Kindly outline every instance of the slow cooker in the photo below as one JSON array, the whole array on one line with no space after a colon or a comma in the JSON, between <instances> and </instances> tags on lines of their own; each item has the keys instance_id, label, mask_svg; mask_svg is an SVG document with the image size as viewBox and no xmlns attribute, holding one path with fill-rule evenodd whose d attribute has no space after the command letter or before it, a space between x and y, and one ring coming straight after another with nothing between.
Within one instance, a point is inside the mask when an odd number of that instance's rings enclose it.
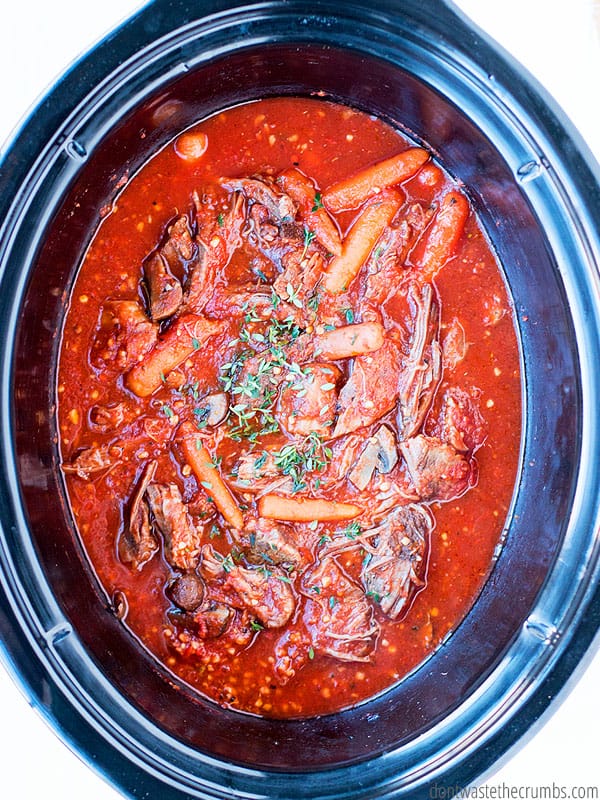
<instances>
[{"instance_id":1,"label":"slow cooker","mask_svg":"<svg viewBox=\"0 0 600 800\"><path fill-rule=\"evenodd\" d=\"M37 705L46 708L60 734L127 796L321 798L429 797L435 786L465 786L486 771L534 722L589 649L597 633L600 603L598 580L597 364L599 351L597 167L574 130L522 72L446 3L386 2L376 3L284 2L244 4L215 0L201 4L155 0L113 33L59 81L7 150L0 175L2 302L2 507L0 624L6 661ZM416 141L425 141L452 174L469 186L477 211L500 258L515 307L521 347L524 409L521 466L504 545L484 590L455 634L410 678L366 705L328 717L286 722L247 717L190 698L169 683L106 608L106 599L77 542L58 470L54 410L54 368L68 290L95 225L98 208L111 196L114 171L134 170L186 125L221 108L258 97L316 92L356 106L402 126ZM149 132L141 148L136 134L158 102L178 100L182 113Z\"/></svg>"}]
</instances>

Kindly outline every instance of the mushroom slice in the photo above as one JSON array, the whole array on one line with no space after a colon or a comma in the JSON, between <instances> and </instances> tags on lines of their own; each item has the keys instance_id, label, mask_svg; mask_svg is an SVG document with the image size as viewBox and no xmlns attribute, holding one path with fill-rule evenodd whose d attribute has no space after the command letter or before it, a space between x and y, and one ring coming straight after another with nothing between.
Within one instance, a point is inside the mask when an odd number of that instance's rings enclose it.
<instances>
[{"instance_id":1,"label":"mushroom slice","mask_svg":"<svg viewBox=\"0 0 600 800\"><path fill-rule=\"evenodd\" d=\"M214 393L206 396L202 399L200 407L195 411L196 421L200 427L215 427L221 423L226 417L229 409L229 403L226 393Z\"/></svg>"},{"instance_id":2,"label":"mushroom slice","mask_svg":"<svg viewBox=\"0 0 600 800\"><path fill-rule=\"evenodd\" d=\"M389 473L398 462L398 454L394 434L386 425L382 425L374 435L370 438L354 466L348 475L348 479L361 491L365 489L372 478L376 469L383 474Z\"/></svg>"},{"instance_id":3,"label":"mushroom slice","mask_svg":"<svg viewBox=\"0 0 600 800\"><path fill-rule=\"evenodd\" d=\"M380 474L387 474L394 468L398 461L398 452L394 435L391 429L387 425L382 425L377 432L376 436L379 443L379 449L377 461L377 468Z\"/></svg>"},{"instance_id":4,"label":"mushroom slice","mask_svg":"<svg viewBox=\"0 0 600 800\"><path fill-rule=\"evenodd\" d=\"M145 563L152 558L158 549L159 544L152 530L148 506L145 500L145 493L155 474L157 467L157 461L150 461L145 467L132 500L129 517L129 524L119 540L118 547L121 560L137 570L141 569Z\"/></svg>"},{"instance_id":5,"label":"mushroom slice","mask_svg":"<svg viewBox=\"0 0 600 800\"><path fill-rule=\"evenodd\" d=\"M356 463L348 475L348 479L353 483L355 487L361 491L364 490L370 481L377 466L379 453L379 443L376 436L371 436Z\"/></svg>"}]
</instances>

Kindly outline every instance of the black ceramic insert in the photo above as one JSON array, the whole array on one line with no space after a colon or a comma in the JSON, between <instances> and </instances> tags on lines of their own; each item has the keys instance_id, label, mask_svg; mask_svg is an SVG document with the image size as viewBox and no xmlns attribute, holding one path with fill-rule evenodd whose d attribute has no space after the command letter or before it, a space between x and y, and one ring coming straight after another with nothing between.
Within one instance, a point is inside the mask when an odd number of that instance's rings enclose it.
<instances>
[{"instance_id":1,"label":"black ceramic insert","mask_svg":"<svg viewBox=\"0 0 600 800\"><path fill-rule=\"evenodd\" d=\"M598 433L593 411L598 407L599 311L596 291L600 197L595 164L569 124L527 76L446 4L392 1L377 3L281 2L247 5L212 0L202 3L154 1L102 43L58 83L12 144L0 169L1 340L3 364L0 571L0 625L5 657L35 702L79 751L129 796L319 798L427 797L432 784L465 785L490 767L531 726L583 656L598 627L600 600L597 587ZM467 618L436 653L400 685L355 709L307 721L273 721L228 711L195 695L144 652L115 616L78 543L57 465L55 368L69 290L103 206L116 195L116 177L134 170L185 126L220 109L264 96L316 94L380 115L432 150L449 172L464 183L501 262L514 304L522 355L524 418L521 469L503 548L491 576Z\"/></svg>"}]
</instances>

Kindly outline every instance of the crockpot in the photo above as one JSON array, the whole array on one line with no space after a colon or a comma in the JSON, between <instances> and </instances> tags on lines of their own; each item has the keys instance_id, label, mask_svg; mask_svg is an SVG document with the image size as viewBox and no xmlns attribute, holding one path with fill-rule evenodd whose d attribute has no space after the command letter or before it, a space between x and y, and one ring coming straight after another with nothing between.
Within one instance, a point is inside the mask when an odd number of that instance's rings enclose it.
<instances>
[{"instance_id":1,"label":"crockpot","mask_svg":"<svg viewBox=\"0 0 600 800\"><path fill-rule=\"evenodd\" d=\"M62 736L127 796L177 798L342 798L429 797L441 787L464 787L483 774L529 729L591 649L600 619L598 536L600 439L597 422L600 315L598 280L600 191L597 166L573 129L526 75L446 3L391 0L339 4L323 0L243 3L226 0L155 0L114 32L57 83L7 150L0 172L0 232L2 383L2 461L0 483L0 629L4 659L37 706L45 708ZM134 174L145 160L191 122L239 102L281 94L310 95L316 92L380 116L430 148L455 178L464 183L501 262L515 309L523 380L523 427L519 475L502 542L488 581L464 621L421 667L391 690L351 710L307 720L268 720L223 709L193 694L146 653L115 617L77 538L59 471L55 409L55 369L63 319L74 277L103 207L115 195L115 175Z\"/></svg>"}]
</instances>

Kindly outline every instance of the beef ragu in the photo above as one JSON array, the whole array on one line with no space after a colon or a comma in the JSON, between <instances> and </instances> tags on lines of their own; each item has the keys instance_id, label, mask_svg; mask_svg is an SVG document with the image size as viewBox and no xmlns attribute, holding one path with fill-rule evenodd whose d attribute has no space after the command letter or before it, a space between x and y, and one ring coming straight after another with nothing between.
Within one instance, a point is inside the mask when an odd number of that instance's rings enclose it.
<instances>
[{"instance_id":1,"label":"beef ragu","mask_svg":"<svg viewBox=\"0 0 600 800\"><path fill-rule=\"evenodd\" d=\"M157 154L125 185L101 223L81 266L65 322L58 379L62 467L76 525L92 565L123 623L162 664L201 694L231 708L266 716L287 717L321 714L358 704L403 678L443 641L472 605L491 567L512 496L520 437L520 372L513 316L500 271L463 188L456 185L428 153L379 120L343 106L315 99L279 98L239 106L199 123Z\"/></svg>"}]
</instances>

